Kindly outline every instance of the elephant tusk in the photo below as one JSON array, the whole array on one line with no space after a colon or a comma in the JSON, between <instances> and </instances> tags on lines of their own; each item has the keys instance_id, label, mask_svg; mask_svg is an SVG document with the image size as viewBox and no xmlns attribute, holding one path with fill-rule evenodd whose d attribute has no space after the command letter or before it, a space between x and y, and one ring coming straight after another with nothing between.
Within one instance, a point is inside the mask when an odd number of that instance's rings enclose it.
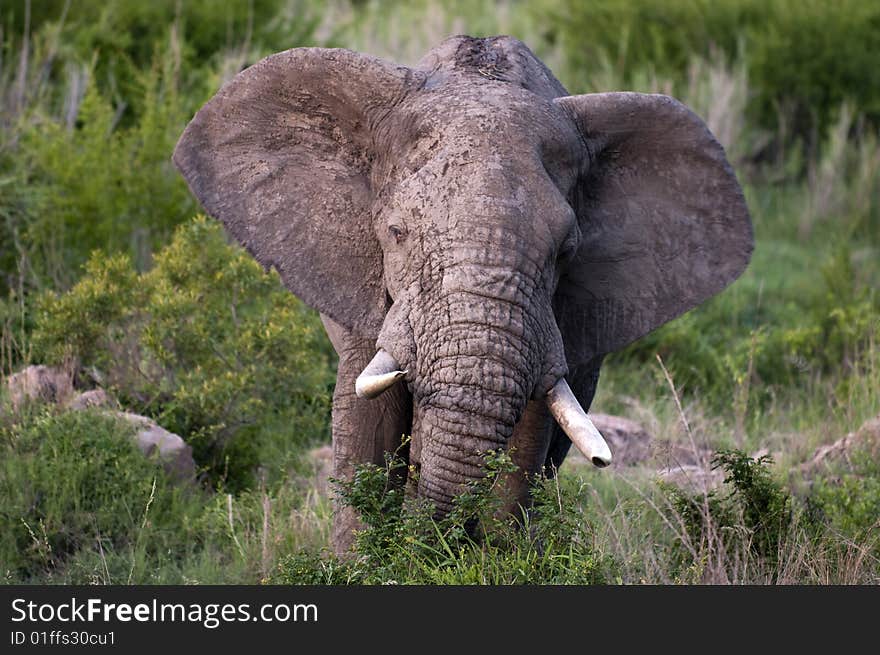
<instances>
[{"instance_id":1,"label":"elephant tusk","mask_svg":"<svg viewBox=\"0 0 880 655\"><path fill-rule=\"evenodd\" d=\"M368 399L374 399L393 386L408 372L399 370L399 366L393 357L383 349L380 349L358 377L355 384L355 392L358 397Z\"/></svg>"},{"instance_id":2,"label":"elephant tusk","mask_svg":"<svg viewBox=\"0 0 880 655\"><path fill-rule=\"evenodd\" d=\"M598 467L604 467L610 465L612 461L612 455L608 445L598 430L589 418L574 395L565 379L561 377L554 387L548 392L546 397L548 408L561 428L585 457Z\"/></svg>"}]
</instances>

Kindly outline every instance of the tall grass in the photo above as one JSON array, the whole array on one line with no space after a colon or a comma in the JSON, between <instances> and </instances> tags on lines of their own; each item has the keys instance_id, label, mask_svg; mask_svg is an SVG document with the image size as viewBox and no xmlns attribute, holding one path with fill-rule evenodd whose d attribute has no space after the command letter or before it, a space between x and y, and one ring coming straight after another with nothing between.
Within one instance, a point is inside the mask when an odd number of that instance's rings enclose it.
<instances>
[{"instance_id":1,"label":"tall grass","mask_svg":"<svg viewBox=\"0 0 880 655\"><path fill-rule=\"evenodd\" d=\"M592 504L600 516L601 541L620 565L622 578L626 582L738 584L859 584L880 582L880 538L874 529L844 529L818 521L814 511L817 495L835 497L836 482L817 478L807 485L796 474L790 478L782 472L807 459L815 446L826 440L828 433L843 434L877 413L878 354L873 348L867 352L846 398L835 398L849 415L829 418L830 407L818 397L800 398L797 406L774 412L752 425L760 431L738 447L760 451L751 459L741 451L723 452L738 440L735 426L705 417L698 399L686 406L662 362L659 367L669 386L665 412L655 403L630 401L640 412L636 414L663 438L690 448L689 460L699 462L715 451L713 466L724 470L726 484L719 488L700 475L707 467L689 467L666 459L662 451L656 455L655 466L664 461L667 470L677 474L674 484L643 468L619 472L607 479L592 474ZM874 473L867 472L863 478L852 478L850 492L863 493L868 504L877 502ZM860 525L880 526L880 505L862 516ZM824 502L829 515L850 516L851 508ZM782 419L792 431L780 431L775 423ZM773 459L766 453L773 453L779 467L769 466Z\"/></svg>"}]
</instances>

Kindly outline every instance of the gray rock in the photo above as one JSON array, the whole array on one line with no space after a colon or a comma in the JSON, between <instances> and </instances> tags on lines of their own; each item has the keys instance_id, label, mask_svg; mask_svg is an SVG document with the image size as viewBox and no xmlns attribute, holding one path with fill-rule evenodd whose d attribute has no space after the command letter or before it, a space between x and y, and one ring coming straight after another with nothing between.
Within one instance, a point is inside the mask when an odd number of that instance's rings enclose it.
<instances>
[{"instance_id":1,"label":"gray rock","mask_svg":"<svg viewBox=\"0 0 880 655\"><path fill-rule=\"evenodd\" d=\"M656 445L655 441L642 425L629 419L618 416L590 412L589 416L593 423L606 440L612 453L613 459L613 467L631 466L645 462L655 455ZM590 464L576 448L571 448L567 459L576 465L585 464Z\"/></svg>"},{"instance_id":2,"label":"gray rock","mask_svg":"<svg viewBox=\"0 0 880 655\"><path fill-rule=\"evenodd\" d=\"M709 465L691 464L683 464L658 470L657 474L660 480L685 490L694 492L705 493L722 485L725 475L721 469L712 469Z\"/></svg>"},{"instance_id":3,"label":"gray rock","mask_svg":"<svg viewBox=\"0 0 880 655\"><path fill-rule=\"evenodd\" d=\"M112 411L110 414L125 420L137 428L136 439L137 445L146 456L157 456L167 470L180 479L194 479L196 468L195 463L192 457L192 448L179 436L164 429L151 419L130 412Z\"/></svg>"},{"instance_id":4,"label":"gray rock","mask_svg":"<svg viewBox=\"0 0 880 655\"><path fill-rule=\"evenodd\" d=\"M618 416L596 413L590 413L590 418L608 443L613 455L613 468L640 465L656 468L656 474L662 481L696 492L704 492L721 485L724 477L723 471L711 469L710 463L713 451L708 448L655 439L637 422ZM575 465L591 466L576 449L572 448L568 456Z\"/></svg>"},{"instance_id":5,"label":"gray rock","mask_svg":"<svg viewBox=\"0 0 880 655\"><path fill-rule=\"evenodd\" d=\"M6 383L13 411L18 411L26 402L63 403L73 394L73 387L72 374L60 368L41 365L32 365L8 377Z\"/></svg>"},{"instance_id":6,"label":"gray rock","mask_svg":"<svg viewBox=\"0 0 880 655\"><path fill-rule=\"evenodd\" d=\"M811 458L800 466L800 470L805 476L809 477L830 467L843 465L851 469L850 455L855 451L861 451L866 452L875 459L880 457L880 415L866 422L856 432L851 432L832 443L823 445L817 448Z\"/></svg>"},{"instance_id":7,"label":"gray rock","mask_svg":"<svg viewBox=\"0 0 880 655\"><path fill-rule=\"evenodd\" d=\"M598 413L589 415L593 423L603 436L611 449L614 465L619 466L627 466L639 463L649 458L651 454L651 436L639 423L619 416Z\"/></svg>"},{"instance_id":8,"label":"gray rock","mask_svg":"<svg viewBox=\"0 0 880 655\"><path fill-rule=\"evenodd\" d=\"M73 397L67 404L68 409L81 410L91 408L111 408L116 407L116 403L107 392L102 389L98 388L81 393Z\"/></svg>"}]
</instances>

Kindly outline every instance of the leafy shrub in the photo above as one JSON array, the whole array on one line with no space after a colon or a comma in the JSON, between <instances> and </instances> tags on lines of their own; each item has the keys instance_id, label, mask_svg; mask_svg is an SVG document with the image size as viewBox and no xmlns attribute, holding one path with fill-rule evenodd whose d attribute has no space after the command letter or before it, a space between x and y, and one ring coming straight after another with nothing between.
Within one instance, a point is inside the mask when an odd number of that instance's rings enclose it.
<instances>
[{"instance_id":1,"label":"leafy shrub","mask_svg":"<svg viewBox=\"0 0 880 655\"><path fill-rule=\"evenodd\" d=\"M154 70L145 81L147 86L141 119L129 128L118 127L113 105L92 86L85 94L77 118L78 127L72 130L53 122L41 122L24 131L21 146L26 154L23 165L27 166L31 195L38 189L39 193L31 210L35 218L27 227L25 237L37 253L40 244L53 249L41 258L56 268L47 270L62 288L70 283L69 273L75 271L95 248L131 254L140 269L148 267L150 251L168 239L174 227L192 214L196 206L180 176L171 164L169 156L186 120L187 111L180 103L168 65L163 72Z\"/></svg>"},{"instance_id":2,"label":"leafy shrub","mask_svg":"<svg viewBox=\"0 0 880 655\"><path fill-rule=\"evenodd\" d=\"M614 562L595 547L592 524L577 499L582 490L556 480L536 480L533 488L534 508L517 519L501 511L504 501L496 489L505 476L517 470L507 453L488 455L486 477L472 483L467 490L456 498L452 512L440 519L433 518L433 506L406 497L403 489L389 482L403 462L389 455L384 468L371 465L359 466L351 482L337 482L341 502L356 509L365 527L357 535L352 559L341 561L332 556L322 557L310 551L288 556L279 566L275 582L299 584L378 584L397 583L434 584L600 584L608 582L615 570Z\"/></svg>"},{"instance_id":3,"label":"leafy shrub","mask_svg":"<svg viewBox=\"0 0 880 655\"><path fill-rule=\"evenodd\" d=\"M674 552L679 566L691 567L699 565L703 558L725 562L753 558L758 566L769 573L771 578L776 577L779 555L792 523L793 513L791 496L772 475L767 466L773 461L768 455L753 458L737 450L723 450L717 452L712 461L712 467L725 469L726 494L713 491L704 494L695 494L667 485L665 491L677 523L681 525L683 532L681 542Z\"/></svg>"},{"instance_id":4,"label":"leafy shrub","mask_svg":"<svg viewBox=\"0 0 880 655\"><path fill-rule=\"evenodd\" d=\"M149 253L169 239L174 227L192 215L197 206L171 161L172 150L188 120L229 75L269 52L310 43L320 14L309 0L296 7L282 0L229 3L205 0L182 3L166 0L153 3L105 2L61 2L15 3L0 10L0 250L0 295L24 283L25 289L68 288L78 276L80 267L95 248L130 253L140 271L149 267ZM23 15L26 4L32 6L27 34Z\"/></svg>"},{"instance_id":5,"label":"leafy shrub","mask_svg":"<svg viewBox=\"0 0 880 655\"><path fill-rule=\"evenodd\" d=\"M112 391L124 406L153 417L166 428L185 437L194 448L194 456L213 483L233 490L252 485L257 464L265 465L272 481L282 476L304 446L328 436L329 392L332 385L329 350L317 317L282 286L276 273L265 273L247 253L226 244L220 225L201 216L178 229L169 245L155 256L155 265L149 272L138 275L125 255L108 257L98 252L89 260L84 277L66 294L44 294L39 306L33 338L37 355L49 363L76 362L82 379L91 379Z\"/></svg>"},{"instance_id":6,"label":"leafy shrub","mask_svg":"<svg viewBox=\"0 0 880 655\"><path fill-rule=\"evenodd\" d=\"M182 179L170 162L170 154L191 110L181 100L173 70L174 64L163 49L157 50L157 66L141 75L143 97L137 102L141 110L138 120L125 127L119 125L119 101L103 96L94 84L88 86L71 111L72 124L39 113L19 122L10 151L8 192L0 201L0 214L6 214L5 229L9 237L0 247L0 264L4 266L2 282L11 287L20 275L29 288L51 285L64 289L74 281L82 264L94 248L130 253L141 271L149 265L150 251L169 239L174 227L193 214L196 206Z\"/></svg>"},{"instance_id":7,"label":"leafy shrub","mask_svg":"<svg viewBox=\"0 0 880 655\"><path fill-rule=\"evenodd\" d=\"M727 500L740 508L744 527L749 532L750 546L752 551L767 562L774 563L792 517L791 499L789 494L773 476L768 467L772 462L772 458L767 455L754 458L735 450L718 451L713 460L713 466L723 468L727 474L723 482L732 486L732 490Z\"/></svg>"},{"instance_id":8,"label":"leafy shrub","mask_svg":"<svg viewBox=\"0 0 880 655\"><path fill-rule=\"evenodd\" d=\"M130 424L99 413L70 412L59 414L43 413L25 417L20 424L0 426L0 498L0 559L6 579L48 581L63 575L71 560L93 555L104 560L89 570L89 576L112 576L117 581L124 581L134 574L135 563L149 560L158 568L187 553L196 541L191 521L199 511L198 491L174 485L159 464L144 457L135 445ZM86 576L80 582L95 581Z\"/></svg>"}]
</instances>

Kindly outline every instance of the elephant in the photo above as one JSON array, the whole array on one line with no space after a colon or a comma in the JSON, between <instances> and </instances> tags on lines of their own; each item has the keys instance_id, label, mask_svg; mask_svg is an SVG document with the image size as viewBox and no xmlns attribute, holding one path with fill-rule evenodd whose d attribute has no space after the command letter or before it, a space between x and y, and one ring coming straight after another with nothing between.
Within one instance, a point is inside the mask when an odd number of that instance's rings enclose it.
<instances>
[{"instance_id":1,"label":"elephant","mask_svg":"<svg viewBox=\"0 0 880 655\"><path fill-rule=\"evenodd\" d=\"M752 225L744 196L723 149L700 118L679 101L664 95L618 92L570 95L549 69L516 37L448 37L411 68L345 49L297 48L274 54L241 71L197 112L180 138L172 158L198 200L264 267L276 269L285 287L318 312L339 359L332 411L333 476L347 480L360 463L382 463L386 451L401 451L407 462L406 493L432 504L440 517L451 510L457 493L485 475L485 454L507 450L519 470L506 484L511 508L528 506L530 476L555 473L574 442L597 467L611 464L612 453L585 413L593 399L603 358L720 292L746 269L753 247ZM349 550L358 519L349 508L335 507L332 540L337 553Z\"/></svg>"}]
</instances>

